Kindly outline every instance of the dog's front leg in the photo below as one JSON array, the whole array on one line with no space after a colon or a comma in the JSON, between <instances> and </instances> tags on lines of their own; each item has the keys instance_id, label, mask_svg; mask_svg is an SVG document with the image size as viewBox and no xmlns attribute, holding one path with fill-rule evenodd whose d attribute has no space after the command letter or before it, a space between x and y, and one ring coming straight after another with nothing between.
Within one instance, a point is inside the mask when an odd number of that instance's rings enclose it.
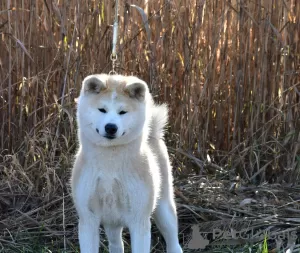
<instances>
[{"instance_id":1,"label":"dog's front leg","mask_svg":"<svg viewBox=\"0 0 300 253\"><path fill-rule=\"evenodd\" d=\"M151 235L151 226L150 219L148 219L138 222L136 221L129 226L131 241L131 243L132 253L150 253Z\"/></svg>"},{"instance_id":2,"label":"dog's front leg","mask_svg":"<svg viewBox=\"0 0 300 253\"><path fill-rule=\"evenodd\" d=\"M105 227L105 231L107 238L109 242L109 253L123 253L124 251L124 247L122 239L122 229L124 229L120 226L112 226L106 225Z\"/></svg>"},{"instance_id":3,"label":"dog's front leg","mask_svg":"<svg viewBox=\"0 0 300 253\"><path fill-rule=\"evenodd\" d=\"M91 214L90 214L86 216L88 217L79 217L79 234L80 252L83 253L98 253L99 251L99 243L100 237L99 233L100 219L97 217Z\"/></svg>"},{"instance_id":4,"label":"dog's front leg","mask_svg":"<svg viewBox=\"0 0 300 253\"><path fill-rule=\"evenodd\" d=\"M169 197L167 198L161 199L158 203L158 204L154 213L154 218L157 226L161 232L166 242L167 246L167 253L182 253L182 250L179 244L178 235L178 230L177 219L175 203L173 199L174 198Z\"/></svg>"}]
</instances>

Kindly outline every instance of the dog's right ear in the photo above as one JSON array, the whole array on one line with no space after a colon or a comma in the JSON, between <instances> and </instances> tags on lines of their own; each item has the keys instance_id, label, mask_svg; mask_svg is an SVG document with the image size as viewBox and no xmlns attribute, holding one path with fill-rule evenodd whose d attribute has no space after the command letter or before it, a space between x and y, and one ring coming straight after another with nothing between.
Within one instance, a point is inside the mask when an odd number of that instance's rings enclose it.
<instances>
[{"instance_id":1,"label":"dog's right ear","mask_svg":"<svg viewBox=\"0 0 300 253\"><path fill-rule=\"evenodd\" d=\"M83 81L83 85L82 85L84 93L92 93L97 94L101 92L103 90L107 88L105 82L105 80L101 80L101 75L89 75L91 76L87 76Z\"/></svg>"}]
</instances>

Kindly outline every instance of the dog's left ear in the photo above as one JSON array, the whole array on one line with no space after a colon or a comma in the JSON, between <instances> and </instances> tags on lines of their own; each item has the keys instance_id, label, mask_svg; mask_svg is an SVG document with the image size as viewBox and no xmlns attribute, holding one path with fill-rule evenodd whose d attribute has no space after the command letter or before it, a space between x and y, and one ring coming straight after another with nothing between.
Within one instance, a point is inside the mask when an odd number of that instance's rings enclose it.
<instances>
[{"instance_id":1,"label":"dog's left ear","mask_svg":"<svg viewBox=\"0 0 300 253\"><path fill-rule=\"evenodd\" d=\"M129 79L124 89L124 90L131 98L135 98L140 101L144 101L146 96L147 91L148 93L148 88L147 84L143 81L135 77L133 77Z\"/></svg>"}]
</instances>

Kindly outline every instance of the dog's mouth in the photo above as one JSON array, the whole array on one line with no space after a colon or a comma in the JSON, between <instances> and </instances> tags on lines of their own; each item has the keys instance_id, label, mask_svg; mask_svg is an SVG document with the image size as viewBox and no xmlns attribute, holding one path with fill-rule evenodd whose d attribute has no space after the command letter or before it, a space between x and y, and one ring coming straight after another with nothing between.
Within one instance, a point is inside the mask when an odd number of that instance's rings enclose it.
<instances>
[{"instance_id":1,"label":"dog's mouth","mask_svg":"<svg viewBox=\"0 0 300 253\"><path fill-rule=\"evenodd\" d=\"M104 137L111 140L116 138L116 136L114 135L105 135Z\"/></svg>"},{"instance_id":2,"label":"dog's mouth","mask_svg":"<svg viewBox=\"0 0 300 253\"><path fill-rule=\"evenodd\" d=\"M104 137L110 140L112 140L118 137L116 135L112 135L106 134ZM122 136L126 135L125 134L125 132L123 132Z\"/></svg>"}]
</instances>

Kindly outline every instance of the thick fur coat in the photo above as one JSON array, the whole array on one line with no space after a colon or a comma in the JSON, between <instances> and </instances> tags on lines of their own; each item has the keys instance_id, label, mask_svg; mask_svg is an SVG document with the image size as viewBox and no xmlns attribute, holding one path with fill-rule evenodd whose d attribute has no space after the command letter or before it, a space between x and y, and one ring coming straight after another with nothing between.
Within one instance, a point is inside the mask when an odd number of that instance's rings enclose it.
<instances>
[{"instance_id":1,"label":"thick fur coat","mask_svg":"<svg viewBox=\"0 0 300 253\"><path fill-rule=\"evenodd\" d=\"M72 195L79 218L79 239L81 253L99 253L99 226L103 224L109 243L110 253L123 253L122 230L124 226L129 228L131 239L131 249L133 253L150 253L151 230L150 218L152 214L166 242L168 253L183 253L178 241L177 217L173 194L172 176L168 153L163 137L163 133L167 118L168 111L166 105L155 105L146 83L136 77L128 76L99 74L89 76L84 79L81 92L79 97L77 114L79 147L72 172L71 184L72 188Z\"/></svg>"}]
</instances>

